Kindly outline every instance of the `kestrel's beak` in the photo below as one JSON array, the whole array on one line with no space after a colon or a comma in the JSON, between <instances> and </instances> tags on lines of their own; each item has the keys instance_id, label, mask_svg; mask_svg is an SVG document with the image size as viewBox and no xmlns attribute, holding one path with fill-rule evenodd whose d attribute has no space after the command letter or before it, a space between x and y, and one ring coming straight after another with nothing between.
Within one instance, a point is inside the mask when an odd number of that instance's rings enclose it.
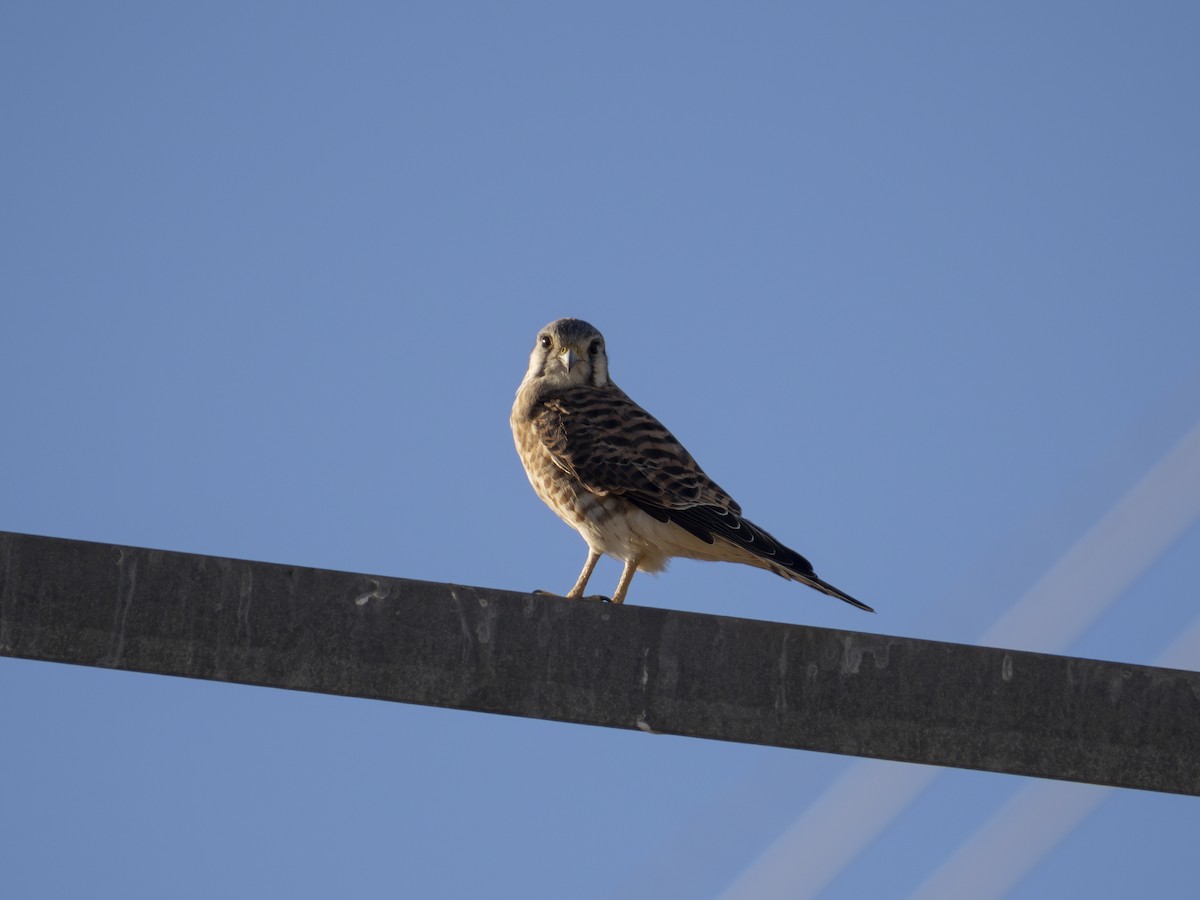
<instances>
[{"instance_id":1,"label":"kestrel's beak","mask_svg":"<svg viewBox=\"0 0 1200 900\"><path fill-rule=\"evenodd\" d=\"M579 356L570 348L565 348L560 355L562 363L569 373L579 360Z\"/></svg>"}]
</instances>

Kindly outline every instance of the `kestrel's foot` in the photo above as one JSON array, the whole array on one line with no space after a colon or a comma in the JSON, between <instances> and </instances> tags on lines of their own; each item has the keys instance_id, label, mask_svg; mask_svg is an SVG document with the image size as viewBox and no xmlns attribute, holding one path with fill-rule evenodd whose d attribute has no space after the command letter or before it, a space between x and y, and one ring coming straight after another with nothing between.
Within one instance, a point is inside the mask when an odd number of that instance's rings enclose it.
<instances>
[{"instance_id":1,"label":"kestrel's foot","mask_svg":"<svg viewBox=\"0 0 1200 900\"><path fill-rule=\"evenodd\" d=\"M627 560L612 599L611 602L617 604L623 604L630 583L634 574L636 573L639 560L635 559Z\"/></svg>"},{"instance_id":2,"label":"kestrel's foot","mask_svg":"<svg viewBox=\"0 0 1200 900\"><path fill-rule=\"evenodd\" d=\"M577 581L567 594L567 598L577 599L583 596L584 591L597 562L600 558L601 554L589 547L589 552L583 568Z\"/></svg>"}]
</instances>

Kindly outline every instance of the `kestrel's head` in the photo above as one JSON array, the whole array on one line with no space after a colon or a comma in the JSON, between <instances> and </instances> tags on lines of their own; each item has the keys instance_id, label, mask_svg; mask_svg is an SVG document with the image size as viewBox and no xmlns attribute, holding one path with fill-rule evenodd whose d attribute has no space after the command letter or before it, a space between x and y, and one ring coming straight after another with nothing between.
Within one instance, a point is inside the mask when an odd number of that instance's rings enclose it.
<instances>
[{"instance_id":1,"label":"kestrel's head","mask_svg":"<svg viewBox=\"0 0 1200 900\"><path fill-rule=\"evenodd\" d=\"M563 318L550 323L539 331L531 355L526 380L542 379L551 384L565 386L603 386L609 383L608 364L603 337L595 327L579 319Z\"/></svg>"}]
</instances>

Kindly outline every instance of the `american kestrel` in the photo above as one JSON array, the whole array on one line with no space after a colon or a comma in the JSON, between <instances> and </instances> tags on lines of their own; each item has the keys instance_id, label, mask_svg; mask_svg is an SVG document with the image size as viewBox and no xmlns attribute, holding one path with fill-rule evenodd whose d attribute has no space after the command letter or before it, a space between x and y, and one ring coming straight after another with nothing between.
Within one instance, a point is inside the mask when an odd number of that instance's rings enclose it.
<instances>
[{"instance_id":1,"label":"american kestrel","mask_svg":"<svg viewBox=\"0 0 1200 900\"><path fill-rule=\"evenodd\" d=\"M708 476L670 432L610 380L604 337L591 324L567 317L550 323L538 333L527 371L517 392L510 423L518 453L535 492L558 516L580 533L590 549L579 578L566 597L581 598L595 566L604 553L625 563L611 602L622 604L636 570L659 572L675 557L749 564L800 582L869 612L875 610L816 576L809 561L742 516L740 506Z\"/></svg>"}]
</instances>

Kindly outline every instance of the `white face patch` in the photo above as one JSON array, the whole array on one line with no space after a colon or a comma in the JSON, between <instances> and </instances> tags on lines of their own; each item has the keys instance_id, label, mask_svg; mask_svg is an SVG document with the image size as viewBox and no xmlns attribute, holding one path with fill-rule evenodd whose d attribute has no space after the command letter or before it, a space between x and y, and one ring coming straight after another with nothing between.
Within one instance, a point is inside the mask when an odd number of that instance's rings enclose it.
<instances>
[{"instance_id":1,"label":"white face patch","mask_svg":"<svg viewBox=\"0 0 1200 900\"><path fill-rule=\"evenodd\" d=\"M552 385L566 387L601 387L609 384L608 365L603 336L586 322L574 319L560 319L548 325L538 333L525 377L526 381L541 379Z\"/></svg>"}]
</instances>

